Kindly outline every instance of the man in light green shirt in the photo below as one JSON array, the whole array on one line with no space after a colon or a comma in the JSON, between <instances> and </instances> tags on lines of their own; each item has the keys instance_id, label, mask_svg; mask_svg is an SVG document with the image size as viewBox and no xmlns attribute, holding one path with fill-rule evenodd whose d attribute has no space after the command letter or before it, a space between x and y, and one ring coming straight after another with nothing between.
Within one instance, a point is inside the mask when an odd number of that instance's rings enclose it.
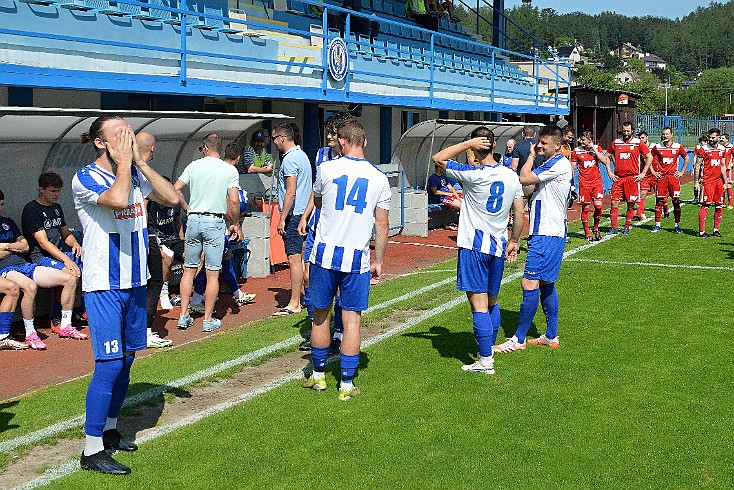
<instances>
[{"instance_id":1,"label":"man in light green shirt","mask_svg":"<svg viewBox=\"0 0 734 490\"><path fill-rule=\"evenodd\" d=\"M224 246L224 237L227 230L225 216L232 224L229 228L231 239L242 240L241 224L239 220L239 174L235 168L219 158L223 148L221 138L214 133L205 137L199 149L205 157L194 161L186 167L173 187L179 192L187 185L190 191L186 236L184 272L180 283L181 305L181 315L178 322L178 329L186 329L193 325L193 320L187 312L193 287L193 283L203 251L207 282L205 293L205 308L203 326L203 331L209 332L221 328L221 320L212 317L218 290L218 279Z\"/></svg>"}]
</instances>

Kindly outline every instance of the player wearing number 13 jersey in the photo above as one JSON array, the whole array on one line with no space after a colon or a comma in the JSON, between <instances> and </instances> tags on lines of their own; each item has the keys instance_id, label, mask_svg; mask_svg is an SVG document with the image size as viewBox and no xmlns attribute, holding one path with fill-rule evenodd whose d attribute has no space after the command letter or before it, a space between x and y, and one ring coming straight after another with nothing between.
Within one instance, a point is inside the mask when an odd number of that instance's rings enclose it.
<instances>
[{"instance_id":1,"label":"player wearing number 13 jersey","mask_svg":"<svg viewBox=\"0 0 734 490\"><path fill-rule=\"evenodd\" d=\"M530 235L526 265L522 280L523 298L520 307L518 325L515 335L494 348L498 352L510 352L520 350L525 350L527 333L537 311L539 298L546 317L546 332L538 338L528 342L535 345L544 345L555 348L560 346L558 338L558 318L559 304L555 284L560 270L566 239L566 204L570 191L572 172L571 163L560 153L561 141L561 129L554 125L548 125L541 130L537 151L544 160L543 164L535 170L527 164L521 169L520 180L523 185L536 185L536 190L532 197L530 217ZM535 157L535 150L528 157L528 163L532 162Z\"/></svg>"},{"instance_id":2,"label":"player wearing number 13 jersey","mask_svg":"<svg viewBox=\"0 0 734 490\"><path fill-rule=\"evenodd\" d=\"M457 289L465 291L472 309L474 334L479 347L479 361L462 366L463 371L494 373L493 345L500 326L500 309L497 302L505 262L515 262L518 249L518 241L523 225L523 196L522 187L515 171L495 161L492 154L495 144L493 132L485 127L479 127L472 132L470 140L451 146L437 153L433 158L437 167L446 169L446 176L458 179L464 191L464 202L459 216L458 243ZM453 160L457 155L464 153L468 148L474 151L476 164L463 164ZM508 243L506 235L509 215L512 208L515 216L512 235Z\"/></svg>"},{"instance_id":3,"label":"player wearing number 13 jersey","mask_svg":"<svg viewBox=\"0 0 734 490\"><path fill-rule=\"evenodd\" d=\"M321 211L315 234L314 244L310 257L310 299L315 311L311 339L314 374L303 383L303 387L318 390L326 389L325 370L331 339L329 324L332 302L339 289L344 330L340 351L341 382L339 390L339 400L347 401L360 393L352 382L359 360L361 312L367 309L371 269L374 280L380 279L386 245L391 192L387 177L364 158L365 134L363 126L355 119L347 119L337 126L337 136L343 157L323 162L317 169L313 190L315 207ZM374 262L371 267L369 245L374 226L376 230Z\"/></svg>"}]
</instances>

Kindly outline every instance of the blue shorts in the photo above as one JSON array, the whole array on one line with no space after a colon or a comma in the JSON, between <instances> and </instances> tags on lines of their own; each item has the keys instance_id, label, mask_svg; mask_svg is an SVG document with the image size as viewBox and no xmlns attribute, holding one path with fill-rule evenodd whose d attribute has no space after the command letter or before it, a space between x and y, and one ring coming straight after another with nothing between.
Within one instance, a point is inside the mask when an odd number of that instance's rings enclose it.
<instances>
[{"instance_id":1,"label":"blue shorts","mask_svg":"<svg viewBox=\"0 0 734 490\"><path fill-rule=\"evenodd\" d=\"M322 309L330 308L337 291L340 290L340 303L344 310L361 312L368 308L368 303L371 272L359 273L351 273L326 269L311 263L309 278L310 276L309 290L311 303L315 308Z\"/></svg>"},{"instance_id":2,"label":"blue shorts","mask_svg":"<svg viewBox=\"0 0 734 490\"><path fill-rule=\"evenodd\" d=\"M19 273L32 280L34 280L33 276L37 265L38 264L26 262L24 265L7 267L1 270L0 271L0 277L5 278L8 272L14 271Z\"/></svg>"},{"instance_id":3,"label":"blue shorts","mask_svg":"<svg viewBox=\"0 0 734 490\"><path fill-rule=\"evenodd\" d=\"M285 252L287 256L303 253L303 246L305 239L298 231L298 226L300 222L302 215L290 215L286 217L285 224L285 234L283 238L285 247Z\"/></svg>"},{"instance_id":4,"label":"blue shorts","mask_svg":"<svg viewBox=\"0 0 734 490\"><path fill-rule=\"evenodd\" d=\"M306 235L305 242L304 252L303 256L306 262L308 262L310 258L315 240L315 231L309 227Z\"/></svg>"},{"instance_id":5,"label":"blue shorts","mask_svg":"<svg viewBox=\"0 0 734 490\"><path fill-rule=\"evenodd\" d=\"M565 237L544 236L536 235L530 237L528 243L528 251L523 278L534 280L538 280L552 283L556 282L559 274L566 242Z\"/></svg>"},{"instance_id":6,"label":"blue shorts","mask_svg":"<svg viewBox=\"0 0 734 490\"><path fill-rule=\"evenodd\" d=\"M505 262L504 257L499 257L468 249L463 248L459 248L457 268L457 290L479 293L486 293L492 296L498 296L503 275Z\"/></svg>"},{"instance_id":7,"label":"blue shorts","mask_svg":"<svg viewBox=\"0 0 734 490\"><path fill-rule=\"evenodd\" d=\"M54 268L55 269L62 270L66 267L63 262L51 257L44 256L39 259L36 263L36 265L46 267ZM63 252L82 270L82 263L81 258L77 257L71 252Z\"/></svg>"},{"instance_id":8,"label":"blue shorts","mask_svg":"<svg viewBox=\"0 0 734 490\"><path fill-rule=\"evenodd\" d=\"M202 252L204 252L204 262L206 270L220 270L224 247L224 237L227 229L224 219L219 217L192 213L188 217L186 233L185 248L185 268L198 268Z\"/></svg>"},{"instance_id":9,"label":"blue shorts","mask_svg":"<svg viewBox=\"0 0 734 490\"><path fill-rule=\"evenodd\" d=\"M129 289L84 292L84 296L95 361L103 360L122 359L125 352L132 352L147 349L146 285Z\"/></svg>"}]
</instances>

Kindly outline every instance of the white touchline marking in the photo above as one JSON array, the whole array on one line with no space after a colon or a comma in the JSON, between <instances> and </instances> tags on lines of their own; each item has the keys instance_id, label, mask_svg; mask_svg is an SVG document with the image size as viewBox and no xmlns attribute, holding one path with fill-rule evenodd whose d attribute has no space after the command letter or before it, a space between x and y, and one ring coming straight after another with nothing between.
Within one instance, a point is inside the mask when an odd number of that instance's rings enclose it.
<instances>
[{"instance_id":1,"label":"white touchline marking","mask_svg":"<svg viewBox=\"0 0 734 490\"><path fill-rule=\"evenodd\" d=\"M394 244L409 245L426 247L431 248L439 248L444 249L457 250L458 247L451 246L447 246L435 244L428 244L416 242L408 242L392 241L388 241L389 244Z\"/></svg>"},{"instance_id":2,"label":"white touchline marking","mask_svg":"<svg viewBox=\"0 0 734 490\"><path fill-rule=\"evenodd\" d=\"M129 406L141 403L158 395L196 382L234 367L251 362L259 358L264 357L278 350L288 348L298 344L303 341L303 336L297 335L277 343L257 350L231 360L226 361L140 393L126 399L124 406ZM28 445L66 430L81 426L84 422L84 413L30 433L0 443L0 452L7 452L23 446ZM385 301L368 308L363 314L370 313L393 305L455 281L455 277L453 276Z\"/></svg>"},{"instance_id":3,"label":"white touchline marking","mask_svg":"<svg viewBox=\"0 0 734 490\"><path fill-rule=\"evenodd\" d=\"M173 424L158 427L136 441L142 443L149 441L183 427L193 424L208 416L219 413L251 399L258 395L266 393L287 383L303 376L303 370L298 370L286 374L266 385L238 396L183 419ZM366 348L406 330L424 321L440 314L465 302L467 297L461 295L441 305L426 311L379 335L363 341L361 347ZM46 471L39 477L17 488L22 489L33 489L69 475L80 469L79 461L70 461ZM589 243L565 252L563 258L568 257L616 237L618 235L609 235L604 237L599 241ZM503 278L501 284L506 284L522 277L522 272L519 271ZM365 311L377 309L377 307L394 300L389 300ZM338 356L329 357L329 362L336 360ZM432 288L428 286L421 290L428 290ZM449 283L448 279L439 283ZM300 336L295 337L300 340Z\"/></svg>"},{"instance_id":4,"label":"white touchline marking","mask_svg":"<svg viewBox=\"0 0 734 490\"><path fill-rule=\"evenodd\" d=\"M640 262L632 261L634 262L614 261L579 258L573 258L568 261L575 262L592 263L610 265L635 266L641 266L665 268L686 269L709 270L730 271L734 271L734 268L730 267L710 266L691 265L681 264L668 264L658 263Z\"/></svg>"}]
</instances>

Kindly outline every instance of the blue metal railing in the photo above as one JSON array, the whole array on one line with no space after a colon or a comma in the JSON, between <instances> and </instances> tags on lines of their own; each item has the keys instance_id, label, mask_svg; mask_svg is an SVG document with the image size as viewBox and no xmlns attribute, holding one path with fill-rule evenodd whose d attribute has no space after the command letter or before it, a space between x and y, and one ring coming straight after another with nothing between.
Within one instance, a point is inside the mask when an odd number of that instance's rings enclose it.
<instances>
[{"instance_id":1,"label":"blue metal railing","mask_svg":"<svg viewBox=\"0 0 734 490\"><path fill-rule=\"evenodd\" d=\"M209 8L203 13L189 8L193 1L182 0L175 7L132 0L123 0L116 3L117 15L155 22L153 12L166 12L171 19L160 22L180 25L180 46L165 46L134 42L71 35L12 28L0 27L0 34L58 41L91 44L177 55L179 62L178 80L182 87L188 83L188 62L191 57L208 58L292 68L307 68L321 71L321 90L324 95L329 89L327 58L328 43L332 36L329 30L329 16L344 14L347 34L354 15L369 20L378 20L381 26L394 25L406 30L412 38L428 40L418 54L399 45L393 46L379 39L367 41L344 36L350 53L365 49L378 58L382 52L385 57L394 56L403 61L411 61L413 56L420 56L421 65L428 69L427 78L422 78L415 72L388 75L367 69L350 69L352 75L368 75L425 84L425 96L432 104L438 87L453 89L486 90L493 103L499 98L528 101L537 109L553 107L556 111L567 111L570 103L570 67L560 59L545 60L527 52L523 53L495 47L455 35L435 32L387 18L364 14L315 0L307 0L302 3L323 8L321 20L322 33L315 33L288 26L227 17L221 10ZM322 39L321 59L299 61L293 60L264 59L260 57L192 49L187 44L187 35L192 28L219 32L227 36L235 34L229 23L244 24L250 29L265 30L307 38L315 36ZM442 69L454 69L484 79L474 84L441 80L435 75ZM540 77L535 66L545 66L555 77L556 87L544 95L539 91ZM506 72L499 69L515 66L507 62L510 58L533 63L533 74L514 69ZM448 61L444 53L461 53L466 59ZM350 93L351 76L346 77L345 92ZM515 88L499 82L505 80L519 84ZM48 3L48 0L25 0L25 3ZM535 83L534 90L522 90L523 83L529 88L530 83ZM97 13L110 15L107 9L98 9ZM464 47L462 51L448 46L452 44ZM533 38L533 46L542 46ZM95 12L94 8L84 8L89 12ZM59 3L51 4L60 7L65 7ZM135 18L131 12L138 12ZM559 89L565 85L568 90Z\"/></svg>"}]
</instances>

